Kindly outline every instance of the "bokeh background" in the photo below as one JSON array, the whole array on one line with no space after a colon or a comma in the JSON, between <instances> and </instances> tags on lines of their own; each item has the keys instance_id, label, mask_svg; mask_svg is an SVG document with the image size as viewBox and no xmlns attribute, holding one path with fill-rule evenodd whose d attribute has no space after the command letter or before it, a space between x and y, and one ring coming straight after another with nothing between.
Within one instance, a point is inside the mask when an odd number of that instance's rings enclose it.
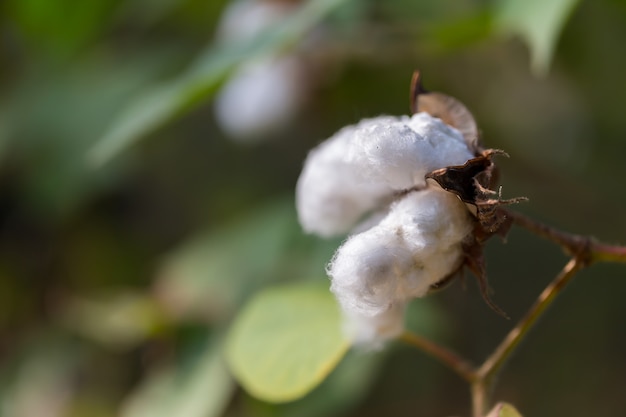
<instances>
[{"instance_id":1,"label":"bokeh background","mask_svg":"<svg viewBox=\"0 0 626 417\"><path fill-rule=\"evenodd\" d=\"M338 243L302 235L293 208L293 188L308 150L341 127L378 114L407 114L410 73L421 68L427 87L458 97L474 112L487 146L506 150L512 157L500 160L504 197L529 196L519 209L553 225L615 243L626 243L626 194L624 190L626 143L626 2L621 0L541 1L312 0L303 14L297 1L281 2L289 11L250 41L218 36L228 0L56 0L4 0L0 7L0 415L6 417L179 416L183 417L248 416L272 417L409 415L428 416L469 415L469 395L463 381L431 359L398 343L379 353L352 353L323 385L307 397L292 404L270 405L251 397L238 387L222 364L222 341L233 318L252 294L269 285L308 279L325 281L324 267ZM551 308L505 368L494 397L514 403L525 416L617 416L626 408L626 269L619 265L598 265L582 272ZM412 316L420 331L480 363L567 260L557 247L515 229L505 244L495 240L488 245L488 272L495 300L514 319L507 322L484 305L472 276L423 302ZM297 68L267 87L269 95L254 96L267 79L254 78L228 108L216 111L225 88L250 63L278 53L296 58ZM220 119L219 112L238 118L272 106L281 87L288 103L274 123L248 126L243 133ZM240 11L234 13L243 33L256 23Z\"/></svg>"}]
</instances>

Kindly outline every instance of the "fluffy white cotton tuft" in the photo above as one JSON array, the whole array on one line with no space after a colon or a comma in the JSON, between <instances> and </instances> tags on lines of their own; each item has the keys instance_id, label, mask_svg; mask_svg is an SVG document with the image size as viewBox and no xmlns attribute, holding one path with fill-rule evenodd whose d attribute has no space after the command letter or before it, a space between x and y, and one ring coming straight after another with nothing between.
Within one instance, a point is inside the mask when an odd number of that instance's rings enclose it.
<instances>
[{"instance_id":1,"label":"fluffy white cotton tuft","mask_svg":"<svg viewBox=\"0 0 626 417\"><path fill-rule=\"evenodd\" d=\"M305 231L327 237L348 232L364 214L379 207L384 200L392 196L393 190L383 181L364 177L362 168L352 162L349 156L354 146L355 132L371 123L378 123L378 119L366 119L357 125L344 128L309 152L296 187L296 205L300 222Z\"/></svg>"},{"instance_id":2,"label":"fluffy white cotton tuft","mask_svg":"<svg viewBox=\"0 0 626 417\"><path fill-rule=\"evenodd\" d=\"M404 117L391 120L386 119L358 130L355 135L355 145L352 149L351 157L354 164L363 167L365 175L379 180L383 179L394 189L399 190L424 186L425 182L424 176L433 170L454 165L461 165L473 156L459 131L444 124L441 120L426 113L419 113L410 118Z\"/></svg>"},{"instance_id":3,"label":"fluffy white cotton tuft","mask_svg":"<svg viewBox=\"0 0 626 417\"><path fill-rule=\"evenodd\" d=\"M455 271L459 267L463 257L462 242L472 229L472 220L463 203L453 195L437 187L430 187L422 191L409 193L391 207L389 213L379 224L364 232L351 236L337 251L328 268L328 273L332 280L331 289L336 296L349 322L357 321L349 326L355 333L355 340L372 341L376 338L380 341L397 335L397 322L391 320L389 311L403 310L409 300L426 295L431 286Z\"/></svg>"},{"instance_id":4,"label":"fluffy white cotton tuft","mask_svg":"<svg viewBox=\"0 0 626 417\"><path fill-rule=\"evenodd\" d=\"M306 231L324 236L331 236L348 232L364 214L378 208L384 200L392 197L397 191L425 186L425 175L433 170L453 165L461 165L473 156L459 132L426 113L420 113L411 118L383 116L364 120L357 124L343 129L309 153L297 186L297 207L301 224Z\"/></svg>"}]
</instances>

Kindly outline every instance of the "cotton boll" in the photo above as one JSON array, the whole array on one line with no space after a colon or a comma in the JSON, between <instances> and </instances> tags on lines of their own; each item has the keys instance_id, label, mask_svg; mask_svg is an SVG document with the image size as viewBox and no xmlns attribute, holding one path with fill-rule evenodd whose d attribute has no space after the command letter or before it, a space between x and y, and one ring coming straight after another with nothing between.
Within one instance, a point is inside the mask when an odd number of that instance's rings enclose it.
<instances>
[{"instance_id":1,"label":"cotton boll","mask_svg":"<svg viewBox=\"0 0 626 417\"><path fill-rule=\"evenodd\" d=\"M395 231L384 227L376 226L362 233L351 236L337 251L328 268L328 273L332 280L331 289L344 309L365 316L374 316L382 313L398 301L404 300L404 286L407 279L419 280L416 278L408 278L409 275L419 274L419 270L415 268L413 256L402 236Z\"/></svg>"},{"instance_id":2,"label":"cotton boll","mask_svg":"<svg viewBox=\"0 0 626 417\"><path fill-rule=\"evenodd\" d=\"M384 180L394 189L401 190L425 185L425 175L433 170L452 165L461 165L473 156L459 132L444 124L439 120L425 113L421 113L410 118L382 118L377 122L358 129L355 133L355 145L352 149L351 157L355 164L362 165L365 169L363 173L371 178Z\"/></svg>"},{"instance_id":3,"label":"cotton boll","mask_svg":"<svg viewBox=\"0 0 626 417\"><path fill-rule=\"evenodd\" d=\"M215 100L215 116L220 127L235 139L246 141L262 138L286 125L296 115L304 101L305 92L303 85L301 64L296 58L286 56L277 58L267 58L263 60L249 63L238 69L219 92Z\"/></svg>"},{"instance_id":4,"label":"cotton boll","mask_svg":"<svg viewBox=\"0 0 626 417\"><path fill-rule=\"evenodd\" d=\"M462 242L472 231L473 222L463 203L452 194L434 186L423 190L409 193L392 205L388 214L379 224L364 232L353 235L338 249L327 270L332 281L331 288L347 316L352 322L357 316L360 328L370 329L370 333L365 330L359 332L363 334L375 334L378 317L385 317L386 312L395 306L404 304L414 298L425 296L434 285L459 268L463 258ZM373 319L368 328L367 317Z\"/></svg>"},{"instance_id":5,"label":"cotton boll","mask_svg":"<svg viewBox=\"0 0 626 417\"><path fill-rule=\"evenodd\" d=\"M296 204L299 220L305 231L327 237L347 232L364 214L375 209L394 193L385 182L368 179L362 175L363 167L353 163L349 159L355 130L360 126L366 125L370 122L366 120L355 126L346 127L311 151L306 160L296 187Z\"/></svg>"}]
</instances>

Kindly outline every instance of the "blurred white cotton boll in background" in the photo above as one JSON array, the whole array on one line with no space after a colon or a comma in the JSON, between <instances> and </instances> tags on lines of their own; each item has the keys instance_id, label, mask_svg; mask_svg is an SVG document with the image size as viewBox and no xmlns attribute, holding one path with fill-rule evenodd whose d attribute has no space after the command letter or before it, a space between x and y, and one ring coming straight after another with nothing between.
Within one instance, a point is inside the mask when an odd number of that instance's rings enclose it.
<instances>
[{"instance_id":1,"label":"blurred white cotton boll in background","mask_svg":"<svg viewBox=\"0 0 626 417\"><path fill-rule=\"evenodd\" d=\"M252 141L266 138L282 128L297 115L305 101L309 85L307 78L305 65L296 50L289 54L267 56L243 63L231 76L216 96L214 110L217 123L232 138L243 141ZM296 9L297 2L273 0L240 0L231 3L223 13L216 35L216 42L225 43L253 38L274 25L279 23Z\"/></svg>"},{"instance_id":2,"label":"blurred white cotton boll in background","mask_svg":"<svg viewBox=\"0 0 626 417\"><path fill-rule=\"evenodd\" d=\"M286 56L278 58L267 58L261 61L247 64L238 69L220 91L215 100L215 113L216 119L222 129L235 139L246 141L262 138L286 125L298 113L305 98L305 81L301 78L303 74L300 62L295 58Z\"/></svg>"}]
</instances>

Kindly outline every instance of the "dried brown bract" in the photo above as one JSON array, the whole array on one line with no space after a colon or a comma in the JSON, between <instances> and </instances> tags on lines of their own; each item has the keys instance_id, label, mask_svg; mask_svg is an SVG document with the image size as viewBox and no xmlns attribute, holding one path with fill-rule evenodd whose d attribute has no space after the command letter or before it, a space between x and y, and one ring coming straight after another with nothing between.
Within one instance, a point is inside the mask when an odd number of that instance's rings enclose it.
<instances>
[{"instance_id":1,"label":"dried brown bract","mask_svg":"<svg viewBox=\"0 0 626 417\"><path fill-rule=\"evenodd\" d=\"M513 222L502 208L508 205L526 201L525 196L511 199L501 199L501 189L495 190L499 176L493 157L499 155L508 156L505 151L494 149L484 149L480 143L477 125L471 112L460 102L454 98L441 93L427 91L422 85L420 72L416 71L413 76L411 88L411 108L413 112L426 112L438 118L461 132L467 144L476 156L462 165L445 167L428 173L426 178L434 181L445 190L454 194L467 205L475 218L474 231L465 244L465 260L458 271L431 287L432 291L439 289L446 285L466 267L477 277L482 296L489 306L501 315L507 316L491 299L489 295L490 290L487 282L483 252L483 244L495 234L505 238Z\"/></svg>"}]
</instances>

